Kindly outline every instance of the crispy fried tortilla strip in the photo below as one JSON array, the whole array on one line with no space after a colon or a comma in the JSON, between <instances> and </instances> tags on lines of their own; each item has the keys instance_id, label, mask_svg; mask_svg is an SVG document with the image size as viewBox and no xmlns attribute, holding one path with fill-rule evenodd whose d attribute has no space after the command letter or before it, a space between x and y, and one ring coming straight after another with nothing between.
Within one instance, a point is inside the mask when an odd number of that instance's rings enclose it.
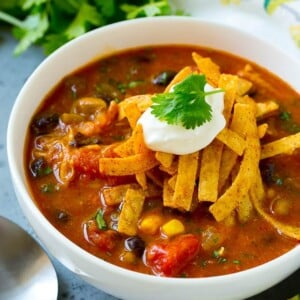
<instances>
[{"instance_id":1,"label":"crispy fried tortilla strip","mask_svg":"<svg viewBox=\"0 0 300 300\"><path fill-rule=\"evenodd\" d=\"M256 117L260 119L267 117L277 112L279 108L279 105L275 102L271 100L263 102L258 102L256 103L257 109Z\"/></svg>"},{"instance_id":2,"label":"crispy fried tortilla strip","mask_svg":"<svg viewBox=\"0 0 300 300\"><path fill-rule=\"evenodd\" d=\"M233 210L237 207L239 201L248 194L250 188L255 181L256 177L256 171L258 167L260 155L260 148L258 136L256 123L255 112L249 105L243 104L239 104L243 109L244 111L243 115L247 120L246 124L247 124L245 132L246 134L246 147L240 167L239 171L231 186L229 187L221 197L217 199L217 201L210 206L209 210L213 215L217 221L221 221L228 217Z\"/></svg>"},{"instance_id":3,"label":"crispy fried tortilla strip","mask_svg":"<svg viewBox=\"0 0 300 300\"><path fill-rule=\"evenodd\" d=\"M266 123L264 123L258 126L258 134L260 139L262 139L265 135L267 132L269 125Z\"/></svg>"},{"instance_id":4,"label":"crispy fried tortilla strip","mask_svg":"<svg viewBox=\"0 0 300 300\"><path fill-rule=\"evenodd\" d=\"M225 128L215 137L229 148L234 151L238 156L242 155L245 148L245 141L239 134L232 130L227 128Z\"/></svg>"},{"instance_id":5,"label":"crispy fried tortilla strip","mask_svg":"<svg viewBox=\"0 0 300 300\"><path fill-rule=\"evenodd\" d=\"M238 84L239 78L236 76L228 74L222 74L219 78L218 85L218 87L224 90L225 90L224 101L224 107L223 114L226 120L227 124L228 124L230 119L233 106L237 98L238 94L237 95L238 88Z\"/></svg>"},{"instance_id":6,"label":"crispy fried tortilla strip","mask_svg":"<svg viewBox=\"0 0 300 300\"><path fill-rule=\"evenodd\" d=\"M121 120L125 118L126 116L125 110L126 106L133 104L136 104L139 111L142 112L143 112L152 105L152 95L150 94L146 94L142 95L137 95L127 98L123 101L118 104L119 109L118 120Z\"/></svg>"},{"instance_id":7,"label":"crispy fried tortilla strip","mask_svg":"<svg viewBox=\"0 0 300 300\"><path fill-rule=\"evenodd\" d=\"M219 79L221 74L220 73L220 67L216 64L209 58L207 57L203 57L194 51L192 54L193 59L197 66L200 72L204 74L206 77L208 83L215 87L219 86L218 85Z\"/></svg>"},{"instance_id":8,"label":"crispy fried tortilla strip","mask_svg":"<svg viewBox=\"0 0 300 300\"><path fill-rule=\"evenodd\" d=\"M174 189L169 185L168 180L170 179L166 178L165 177L163 184L163 205L166 207L174 207L174 199L173 197L174 193Z\"/></svg>"},{"instance_id":9,"label":"crispy fried tortilla strip","mask_svg":"<svg viewBox=\"0 0 300 300\"><path fill-rule=\"evenodd\" d=\"M193 69L190 67L185 67L179 71L168 85L165 90L165 93L169 92L172 87L176 84L180 82L184 79L189 75L193 73Z\"/></svg>"},{"instance_id":10,"label":"crispy fried tortilla strip","mask_svg":"<svg viewBox=\"0 0 300 300\"><path fill-rule=\"evenodd\" d=\"M132 135L132 137L134 141L134 153L138 154L139 153L147 153L150 151L147 147L144 141L143 130L143 129L141 124L137 124L134 129Z\"/></svg>"},{"instance_id":11,"label":"crispy fried tortilla strip","mask_svg":"<svg viewBox=\"0 0 300 300\"><path fill-rule=\"evenodd\" d=\"M147 185L147 177L145 173L146 172L141 172L143 173L139 173L135 175L136 179L136 180L143 190L147 190L148 186Z\"/></svg>"},{"instance_id":12,"label":"crispy fried tortilla strip","mask_svg":"<svg viewBox=\"0 0 300 300\"><path fill-rule=\"evenodd\" d=\"M300 133L296 133L296 134L285 137L282 138L272 142L262 145L261 150L261 159L269 158L270 157L281 154L292 154L296 149L300 147Z\"/></svg>"},{"instance_id":13,"label":"crispy fried tortilla strip","mask_svg":"<svg viewBox=\"0 0 300 300\"><path fill-rule=\"evenodd\" d=\"M119 217L118 226L118 232L125 234L129 236L132 236L136 235L137 231L138 224L138 220L142 211L143 206L145 198L145 195L143 191L139 189L128 189L125 195L125 198L123 203L121 212Z\"/></svg>"},{"instance_id":14,"label":"crispy fried tortilla strip","mask_svg":"<svg viewBox=\"0 0 300 300\"><path fill-rule=\"evenodd\" d=\"M225 147L223 150L222 155L220 166L219 182L218 184L219 194L221 194L222 193L224 188L228 182L230 178L230 174L238 159L238 155L229 148Z\"/></svg>"},{"instance_id":15,"label":"crispy fried tortilla strip","mask_svg":"<svg viewBox=\"0 0 300 300\"><path fill-rule=\"evenodd\" d=\"M125 198L126 193L128 189L137 189L139 185L135 184L124 184L120 185L111 187L105 187L102 191L103 197L106 205L117 205L121 203Z\"/></svg>"},{"instance_id":16,"label":"crispy fried tortilla strip","mask_svg":"<svg viewBox=\"0 0 300 300\"><path fill-rule=\"evenodd\" d=\"M136 125L138 120L140 117L142 113L139 109L136 103L134 102L130 102L132 103L128 103L125 107L124 105L124 110L125 116L128 120L129 124L132 129L134 129Z\"/></svg>"},{"instance_id":17,"label":"crispy fried tortilla strip","mask_svg":"<svg viewBox=\"0 0 300 300\"><path fill-rule=\"evenodd\" d=\"M155 167L159 162L155 158L154 152L150 152L146 153L141 153L120 158L99 158L99 169L100 173L105 175L112 176L117 176L136 175L134 174L145 172Z\"/></svg>"},{"instance_id":18,"label":"crispy fried tortilla strip","mask_svg":"<svg viewBox=\"0 0 300 300\"><path fill-rule=\"evenodd\" d=\"M243 96L244 95L250 91L253 85L250 81L247 80L242 78L238 78L237 93L239 96Z\"/></svg>"},{"instance_id":19,"label":"crispy fried tortilla strip","mask_svg":"<svg viewBox=\"0 0 300 300\"><path fill-rule=\"evenodd\" d=\"M219 183L219 191L221 192L224 186L227 181L232 170L238 158L238 154L230 149L225 147L223 151L220 168ZM247 123L248 119L244 114L244 105L245 103L241 105L241 103L236 103L234 106L232 117L230 125L230 129L238 134L244 139L245 137L245 127ZM246 101L248 107L252 107L254 110L254 106L252 106L252 102Z\"/></svg>"},{"instance_id":20,"label":"crispy fried tortilla strip","mask_svg":"<svg viewBox=\"0 0 300 300\"><path fill-rule=\"evenodd\" d=\"M275 98L279 98L283 95L280 95L281 91L281 90L275 87L264 79L260 74L255 71L252 65L248 64L243 67L245 68L238 72L238 75L245 79L246 79L252 82L254 86L258 87L261 91L265 90L272 94Z\"/></svg>"},{"instance_id":21,"label":"crispy fried tortilla strip","mask_svg":"<svg viewBox=\"0 0 300 300\"><path fill-rule=\"evenodd\" d=\"M215 139L212 143L202 150L202 155L200 171L199 179L198 192L198 201L205 201L216 202L218 195L218 189L219 175L223 144L219 141Z\"/></svg>"},{"instance_id":22,"label":"crispy fried tortilla strip","mask_svg":"<svg viewBox=\"0 0 300 300\"><path fill-rule=\"evenodd\" d=\"M163 167L167 168L171 167L172 164L174 159L174 154L168 153L157 151L155 155L156 158L160 163Z\"/></svg>"},{"instance_id":23,"label":"crispy fried tortilla strip","mask_svg":"<svg viewBox=\"0 0 300 300\"><path fill-rule=\"evenodd\" d=\"M146 146L144 142L143 134L143 130L141 124L137 124L133 130L132 135L125 141L121 143L116 147L114 149L114 153L121 157L124 157L139 153L149 152L149 150Z\"/></svg>"},{"instance_id":24,"label":"crispy fried tortilla strip","mask_svg":"<svg viewBox=\"0 0 300 300\"><path fill-rule=\"evenodd\" d=\"M168 183L170 187L174 190L175 190L175 187L177 179L177 174L175 174L175 175L169 178Z\"/></svg>"},{"instance_id":25,"label":"crispy fried tortilla strip","mask_svg":"<svg viewBox=\"0 0 300 300\"><path fill-rule=\"evenodd\" d=\"M249 194L247 194L238 201L237 212L237 214L239 222L243 224L244 223L248 222L251 218L254 212L254 210L252 202L251 202Z\"/></svg>"},{"instance_id":26,"label":"crispy fried tortilla strip","mask_svg":"<svg viewBox=\"0 0 300 300\"><path fill-rule=\"evenodd\" d=\"M170 167L164 167L163 165L159 165L159 169L164 172L172 176L176 174L178 169L178 159L177 159L173 161Z\"/></svg>"},{"instance_id":27,"label":"crispy fried tortilla strip","mask_svg":"<svg viewBox=\"0 0 300 300\"><path fill-rule=\"evenodd\" d=\"M134 154L134 140L131 135L131 137L129 138L125 141L121 143L113 149L113 152L119 156L120 157L124 157L129 156Z\"/></svg>"},{"instance_id":28,"label":"crispy fried tortilla strip","mask_svg":"<svg viewBox=\"0 0 300 300\"><path fill-rule=\"evenodd\" d=\"M173 198L175 208L182 209L188 211L191 209L195 187L195 183L198 166L198 159L199 152L193 153L179 156L178 171Z\"/></svg>"}]
</instances>

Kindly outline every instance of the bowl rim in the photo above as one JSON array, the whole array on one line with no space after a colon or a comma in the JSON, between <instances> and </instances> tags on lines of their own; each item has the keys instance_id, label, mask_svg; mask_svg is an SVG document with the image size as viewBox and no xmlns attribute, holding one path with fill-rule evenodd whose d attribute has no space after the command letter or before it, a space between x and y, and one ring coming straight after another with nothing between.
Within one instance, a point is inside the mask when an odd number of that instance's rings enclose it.
<instances>
[{"instance_id":1,"label":"bowl rim","mask_svg":"<svg viewBox=\"0 0 300 300\"><path fill-rule=\"evenodd\" d=\"M46 217L42 214L27 188L26 183L22 177L14 157L14 133L16 130L15 122L18 118L20 104L27 92L28 86L35 80L34 76L59 56L82 43L87 39L91 39L100 32L108 31L119 28L121 26L137 26L137 24L153 22L175 22L179 21L188 22L196 22L206 25L226 28L226 30L234 31L246 36L252 35L227 25L220 24L191 17L179 16L170 16L165 17L144 18L127 21L122 21L93 30L78 38L66 44L49 56L38 66L27 80L18 95L16 101L13 106L9 119L7 130L7 152L9 168L16 192L22 194L23 199L22 202L18 199L20 205L23 211L25 203L28 208L44 229L48 230L50 234L60 241L69 251L74 252L78 255L85 261L98 265L105 270L118 274L122 273L125 276L137 280L141 280L150 283L169 285L180 284L184 287L200 284L204 286L218 284L220 281L230 283L235 279L243 277L248 278L260 272L271 272L273 268L286 263L287 261L294 260L299 257L300 251L300 244L286 253L270 261L258 266L239 272L216 276L212 276L203 278L168 278L155 276L132 271L115 265L95 256L78 246L66 237L54 227ZM260 40L263 44L271 47L292 61L294 60L300 67L300 63L280 49L266 41L261 40L260 38L253 35L254 40ZM29 219L29 222L34 229L33 221ZM76 265L73 269L76 273ZM95 58L88 60L92 62ZM89 277L89 274L82 274ZM78 65L77 69L82 67Z\"/></svg>"}]
</instances>

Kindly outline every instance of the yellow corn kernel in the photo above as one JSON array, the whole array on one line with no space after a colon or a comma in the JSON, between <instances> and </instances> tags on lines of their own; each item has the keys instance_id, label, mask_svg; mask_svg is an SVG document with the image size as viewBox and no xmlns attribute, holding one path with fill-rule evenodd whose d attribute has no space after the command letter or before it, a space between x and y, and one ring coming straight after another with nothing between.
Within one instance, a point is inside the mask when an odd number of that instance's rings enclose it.
<instances>
[{"instance_id":1,"label":"yellow corn kernel","mask_svg":"<svg viewBox=\"0 0 300 300\"><path fill-rule=\"evenodd\" d=\"M143 233L153 235L157 232L162 223L162 220L160 216L154 215L147 215L140 221L139 226L139 230Z\"/></svg>"},{"instance_id":2,"label":"yellow corn kernel","mask_svg":"<svg viewBox=\"0 0 300 300\"><path fill-rule=\"evenodd\" d=\"M127 251L123 251L120 256L121 257L119 257L121 261L129 264L134 264L136 263L136 259L137 259L134 253L132 252Z\"/></svg>"},{"instance_id":3,"label":"yellow corn kernel","mask_svg":"<svg viewBox=\"0 0 300 300\"><path fill-rule=\"evenodd\" d=\"M172 237L172 236L180 234L185 232L185 230L184 226L181 221L180 221L177 219L172 219L166 223L161 227L162 233L166 235L168 237Z\"/></svg>"}]
</instances>

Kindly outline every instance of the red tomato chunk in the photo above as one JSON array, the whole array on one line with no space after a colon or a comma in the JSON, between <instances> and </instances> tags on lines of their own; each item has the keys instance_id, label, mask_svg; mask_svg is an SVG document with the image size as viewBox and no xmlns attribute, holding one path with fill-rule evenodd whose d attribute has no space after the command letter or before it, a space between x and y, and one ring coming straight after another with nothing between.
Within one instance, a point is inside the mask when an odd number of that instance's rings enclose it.
<instances>
[{"instance_id":1,"label":"red tomato chunk","mask_svg":"<svg viewBox=\"0 0 300 300\"><path fill-rule=\"evenodd\" d=\"M192 234L184 234L176 237L169 242L163 242L159 244L153 244L149 246L146 250L146 262L148 265L156 275L171 277L178 276L181 270L188 265L191 261L193 261L199 252L200 248L200 243L199 238Z\"/></svg>"}]
</instances>

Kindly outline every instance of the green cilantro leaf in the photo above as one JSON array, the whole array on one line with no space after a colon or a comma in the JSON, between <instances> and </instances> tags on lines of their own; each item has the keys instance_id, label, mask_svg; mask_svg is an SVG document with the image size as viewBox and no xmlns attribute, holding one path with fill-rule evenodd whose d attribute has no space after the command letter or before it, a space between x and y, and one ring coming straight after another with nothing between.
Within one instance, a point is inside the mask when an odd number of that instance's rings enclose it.
<instances>
[{"instance_id":1,"label":"green cilantro leaf","mask_svg":"<svg viewBox=\"0 0 300 300\"><path fill-rule=\"evenodd\" d=\"M205 97L208 95L220 92L223 90L219 89L209 92L205 92L204 89L206 82L205 74L191 74L181 82L174 86L173 92L168 93L158 94L152 97L152 109L151 113L160 120L172 125L181 125L187 129L193 129L211 120L212 116L212 110L210 105L205 101Z\"/></svg>"},{"instance_id":2,"label":"green cilantro leaf","mask_svg":"<svg viewBox=\"0 0 300 300\"><path fill-rule=\"evenodd\" d=\"M70 39L77 37L83 34L88 31L88 24L92 25L99 26L103 24L103 21L101 15L100 15L95 7L90 5L86 3L83 3L80 8L75 18L69 26L66 31L66 36Z\"/></svg>"},{"instance_id":3,"label":"green cilantro leaf","mask_svg":"<svg viewBox=\"0 0 300 300\"><path fill-rule=\"evenodd\" d=\"M95 218L97 225L100 230L104 230L107 229L107 225L104 219L104 211L101 209L99 209L97 213Z\"/></svg>"},{"instance_id":4,"label":"green cilantro leaf","mask_svg":"<svg viewBox=\"0 0 300 300\"><path fill-rule=\"evenodd\" d=\"M42 11L28 16L22 23L20 27L15 27L13 33L20 41L14 51L15 54L18 55L23 52L32 44L36 42L43 37L49 26L48 18L46 13Z\"/></svg>"}]
</instances>

